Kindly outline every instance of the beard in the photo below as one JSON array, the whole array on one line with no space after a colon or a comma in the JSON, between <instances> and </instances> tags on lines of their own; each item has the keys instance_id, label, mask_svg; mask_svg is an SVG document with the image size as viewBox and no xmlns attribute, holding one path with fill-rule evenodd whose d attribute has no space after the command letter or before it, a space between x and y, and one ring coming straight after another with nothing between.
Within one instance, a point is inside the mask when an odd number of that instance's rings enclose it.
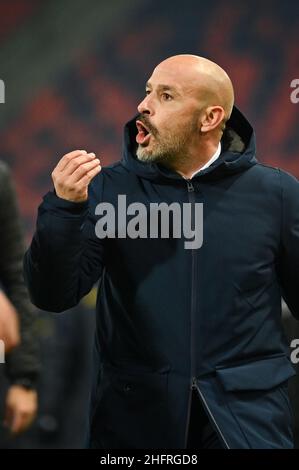
<instances>
[{"instance_id":1,"label":"beard","mask_svg":"<svg viewBox=\"0 0 299 470\"><path fill-rule=\"evenodd\" d=\"M149 163L156 163L169 164L175 161L188 159L189 152L188 150L195 135L198 135L198 117L196 114L189 122L183 126L179 126L175 129L165 131L162 136L156 128L149 123L145 117L141 119L150 131L151 135L150 142L146 146L138 145L136 153L138 160Z\"/></svg>"}]
</instances>

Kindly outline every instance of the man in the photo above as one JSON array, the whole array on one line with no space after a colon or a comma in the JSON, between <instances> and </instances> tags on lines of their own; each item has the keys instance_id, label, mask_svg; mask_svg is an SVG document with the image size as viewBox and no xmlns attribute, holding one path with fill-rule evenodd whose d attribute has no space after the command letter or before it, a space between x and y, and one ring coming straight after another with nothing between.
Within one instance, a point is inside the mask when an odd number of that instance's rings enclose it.
<instances>
[{"instance_id":1,"label":"man","mask_svg":"<svg viewBox=\"0 0 299 470\"><path fill-rule=\"evenodd\" d=\"M11 435L15 435L25 431L32 424L37 412L37 401L36 383L40 367L38 349L38 340L34 330L35 313L29 299L22 275L22 262L24 250L23 236L14 187L10 173L5 163L0 161L0 257L0 338L5 346L5 363L0 364L9 381L7 390L4 374L0 374L0 394L5 408L0 410L0 447L3 447L3 438L6 444L6 437L7 433L2 424L9 430Z\"/></svg>"},{"instance_id":2,"label":"man","mask_svg":"<svg viewBox=\"0 0 299 470\"><path fill-rule=\"evenodd\" d=\"M47 194L39 209L36 232L25 258L25 274L33 302L41 308L58 312L72 307L100 280L97 308L97 326L95 346L95 377L90 416L90 447L98 448L291 448L293 444L291 424L292 419L287 390L287 380L295 373L288 357L288 349L281 325L281 292L295 317L299 315L297 284L299 273L299 185L296 179L284 172L258 163L255 157L254 133L249 123L233 105L234 95L231 81L222 68L207 59L189 55L179 55L167 59L156 67L146 86L146 96L138 106L139 116L126 124L124 157L120 162L102 169L96 155L81 150L70 152L61 159L52 174L55 190ZM203 229L203 244L187 248L183 236L177 236L179 204L183 217L189 212L194 229L194 239ZM157 203L172 209L171 237L164 237L165 221L161 218L158 225L159 233L145 231ZM134 216L141 203L149 210L144 216L125 220L118 195L126 196L127 215ZM111 219L111 206L121 215L115 225ZM198 225L200 210L199 203L203 203L203 225Z\"/></svg>"}]
</instances>

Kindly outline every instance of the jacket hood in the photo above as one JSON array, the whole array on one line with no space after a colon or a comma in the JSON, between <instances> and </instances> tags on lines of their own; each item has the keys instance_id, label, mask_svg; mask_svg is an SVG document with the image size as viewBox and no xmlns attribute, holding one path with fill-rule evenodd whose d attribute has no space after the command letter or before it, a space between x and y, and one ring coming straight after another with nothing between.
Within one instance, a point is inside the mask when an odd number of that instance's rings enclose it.
<instances>
[{"instance_id":1,"label":"jacket hood","mask_svg":"<svg viewBox=\"0 0 299 470\"><path fill-rule=\"evenodd\" d=\"M217 179L232 173L241 172L256 164L257 160L255 156L256 150L255 139L255 135L252 127L243 114L234 106L230 119L227 122L221 141L222 148L220 157L211 165L192 178ZM146 179L159 180L167 178L178 179L182 178L179 174L164 167L160 164L142 162L137 159L136 154L137 145L136 140L137 129L135 122L138 116L137 115L127 123L124 128L124 144L122 164L131 171Z\"/></svg>"}]
</instances>

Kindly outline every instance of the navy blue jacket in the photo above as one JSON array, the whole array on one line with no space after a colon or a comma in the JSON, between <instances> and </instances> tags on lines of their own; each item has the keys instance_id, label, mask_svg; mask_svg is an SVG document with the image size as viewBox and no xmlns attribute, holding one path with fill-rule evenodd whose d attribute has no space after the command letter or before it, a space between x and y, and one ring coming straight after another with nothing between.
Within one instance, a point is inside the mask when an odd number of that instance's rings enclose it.
<instances>
[{"instance_id":1,"label":"navy blue jacket","mask_svg":"<svg viewBox=\"0 0 299 470\"><path fill-rule=\"evenodd\" d=\"M222 139L222 153L214 163L189 181L157 164L142 163L135 158L135 120L126 124L123 160L103 169L89 186L89 202L75 203L59 199L53 191L47 194L39 208L36 233L25 257L24 271L33 303L42 309L61 312L75 305L100 279L97 303L97 326L95 346L95 383L91 403L90 428L90 446L100 448L185 448L190 417L192 389L196 390L224 446L230 448L292 448L292 413L287 392L287 381L294 373L281 323L281 295L294 315L299 318L299 184L295 178L284 171L259 163L255 156L255 139L252 127L235 107ZM203 203L203 245L197 249L185 249L184 238L107 238L101 241L95 234L95 206L104 201L117 205L118 194L126 195L127 203L142 202L148 206L152 202Z\"/></svg>"}]
</instances>

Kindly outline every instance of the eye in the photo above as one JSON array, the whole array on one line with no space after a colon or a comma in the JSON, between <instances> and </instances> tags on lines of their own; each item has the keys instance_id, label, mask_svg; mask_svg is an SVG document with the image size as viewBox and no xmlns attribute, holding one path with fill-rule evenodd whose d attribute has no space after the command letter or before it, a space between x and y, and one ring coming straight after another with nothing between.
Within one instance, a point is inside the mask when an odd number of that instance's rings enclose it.
<instances>
[{"instance_id":1,"label":"eye","mask_svg":"<svg viewBox=\"0 0 299 470\"><path fill-rule=\"evenodd\" d=\"M168 101L172 99L172 96L165 92L161 95L163 99L163 100Z\"/></svg>"},{"instance_id":2,"label":"eye","mask_svg":"<svg viewBox=\"0 0 299 470\"><path fill-rule=\"evenodd\" d=\"M150 91L151 90L146 90L145 93L145 95L149 95Z\"/></svg>"}]
</instances>

